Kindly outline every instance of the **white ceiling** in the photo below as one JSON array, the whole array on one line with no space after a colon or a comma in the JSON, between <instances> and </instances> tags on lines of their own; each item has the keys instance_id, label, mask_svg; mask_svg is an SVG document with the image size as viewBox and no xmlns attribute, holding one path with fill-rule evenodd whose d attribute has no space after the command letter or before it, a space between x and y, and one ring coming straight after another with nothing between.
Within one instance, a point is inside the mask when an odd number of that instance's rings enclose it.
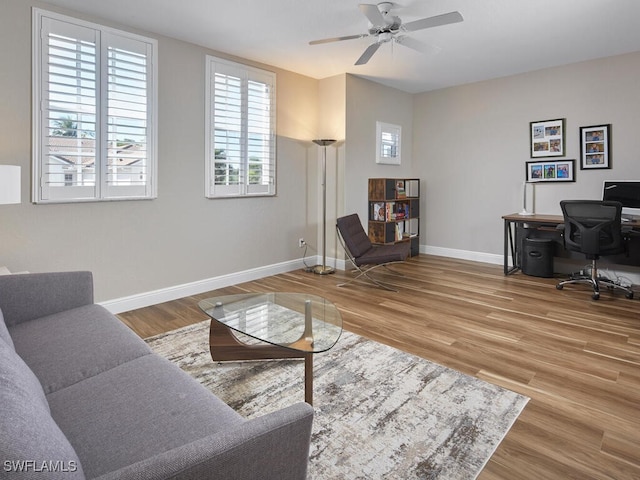
<instances>
[{"instance_id":1,"label":"white ceiling","mask_svg":"<svg viewBox=\"0 0 640 480\"><path fill-rule=\"evenodd\" d=\"M456 10L464 16L464 22L413 32L411 36L430 46L430 53L423 54L392 43L384 44L366 66L353 65L372 40L367 38L310 46L308 41L367 32L368 23L357 4L366 0L48 0L49 3L130 26L197 44L222 52L271 65L319 79L343 73L351 73L412 93L420 92L592 59L640 50L640 0L401 0L394 3L394 12L404 23Z\"/></svg>"}]
</instances>

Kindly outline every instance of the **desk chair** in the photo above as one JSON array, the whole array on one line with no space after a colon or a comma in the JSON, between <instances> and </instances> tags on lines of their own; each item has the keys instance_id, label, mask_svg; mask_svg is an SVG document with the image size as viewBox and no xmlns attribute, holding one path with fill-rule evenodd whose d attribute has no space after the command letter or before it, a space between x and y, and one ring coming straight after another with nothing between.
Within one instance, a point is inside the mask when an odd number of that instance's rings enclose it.
<instances>
[{"instance_id":1,"label":"desk chair","mask_svg":"<svg viewBox=\"0 0 640 480\"><path fill-rule=\"evenodd\" d=\"M592 262L590 275L572 275L569 280L561 282L555 287L560 290L567 284L586 283L591 285L593 289L592 299L598 300L600 296L600 286L604 286L612 290L617 289L624 291L627 298L633 298L633 291L607 278L598 276L597 261L601 255L613 255L622 253L626 250L625 238L621 222L622 203L613 201L583 200L566 200L560 202L564 218L564 228L563 232L564 244L567 250L583 253Z\"/></svg>"},{"instance_id":2,"label":"desk chair","mask_svg":"<svg viewBox=\"0 0 640 480\"><path fill-rule=\"evenodd\" d=\"M370 276L371 271L379 267L385 267L394 263L404 262L409 255L410 247L409 241L386 245L373 245L363 228L358 215L352 214L337 219L336 226L339 240L347 256L359 274L347 282L337 285L340 287L348 284L359 278L363 277L379 287L392 291L398 291L388 285ZM397 273L390 270L391 273Z\"/></svg>"}]
</instances>

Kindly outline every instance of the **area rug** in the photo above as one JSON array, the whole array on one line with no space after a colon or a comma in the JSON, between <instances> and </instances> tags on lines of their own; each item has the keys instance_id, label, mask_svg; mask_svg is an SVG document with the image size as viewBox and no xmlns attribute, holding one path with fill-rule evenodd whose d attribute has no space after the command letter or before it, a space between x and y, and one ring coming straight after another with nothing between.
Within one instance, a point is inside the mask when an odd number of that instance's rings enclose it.
<instances>
[{"instance_id":1,"label":"area rug","mask_svg":"<svg viewBox=\"0 0 640 480\"><path fill-rule=\"evenodd\" d=\"M330 351L314 355L314 418L308 476L311 480L356 479L430 479L463 480L476 478L527 403L528 398L494 385L351 333L344 331L339 341ZM202 383L244 417L251 418L304 400L304 361L295 359L220 363L211 361L208 344L209 320L147 339L152 349L175 363Z\"/></svg>"}]
</instances>

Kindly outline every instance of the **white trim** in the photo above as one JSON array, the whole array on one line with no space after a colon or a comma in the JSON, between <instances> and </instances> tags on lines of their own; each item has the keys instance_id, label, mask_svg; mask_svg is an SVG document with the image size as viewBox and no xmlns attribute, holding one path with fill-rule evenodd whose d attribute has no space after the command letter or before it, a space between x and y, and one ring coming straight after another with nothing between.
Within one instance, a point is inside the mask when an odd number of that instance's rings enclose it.
<instances>
[{"instance_id":1,"label":"white trim","mask_svg":"<svg viewBox=\"0 0 640 480\"><path fill-rule=\"evenodd\" d=\"M209 278L184 284L105 301L98 303L115 314L153 305L226 287L298 269L305 267L301 259L281 263Z\"/></svg>"},{"instance_id":2,"label":"white trim","mask_svg":"<svg viewBox=\"0 0 640 480\"><path fill-rule=\"evenodd\" d=\"M280 263L206 279L153 291L105 301L99 303L112 313L116 314L206 292L295 270L305 268L304 263L311 266L318 264L321 260L320 256L306 257L304 262L300 259ZM420 253L492 264L503 265L503 255L469 251L424 245L420 245ZM343 259L327 258L327 265L333 264L337 270L345 270L351 265ZM636 271L626 271L620 268L619 275L631 280L635 284L640 283L640 274ZM559 259L559 272L575 270L565 263L565 259ZM608 266L603 266L603 270L614 269Z\"/></svg>"},{"instance_id":3,"label":"white trim","mask_svg":"<svg viewBox=\"0 0 640 480\"><path fill-rule=\"evenodd\" d=\"M442 247L437 247L425 245L420 245L420 253L459 259L475 261L484 263L497 264L503 264L504 255L453 249Z\"/></svg>"}]
</instances>

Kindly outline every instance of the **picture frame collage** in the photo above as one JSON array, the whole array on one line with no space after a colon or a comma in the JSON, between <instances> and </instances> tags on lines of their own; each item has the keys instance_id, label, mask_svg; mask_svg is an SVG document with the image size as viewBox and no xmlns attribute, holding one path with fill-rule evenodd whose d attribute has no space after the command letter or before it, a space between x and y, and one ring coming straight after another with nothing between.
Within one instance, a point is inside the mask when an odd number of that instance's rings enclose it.
<instances>
[{"instance_id":1,"label":"picture frame collage","mask_svg":"<svg viewBox=\"0 0 640 480\"><path fill-rule=\"evenodd\" d=\"M576 159L553 159L553 157L564 157L566 153L566 118L530 122L530 158L539 160L526 161L526 182L575 182ZM604 124L580 127L580 170L611 168L611 124Z\"/></svg>"}]
</instances>

